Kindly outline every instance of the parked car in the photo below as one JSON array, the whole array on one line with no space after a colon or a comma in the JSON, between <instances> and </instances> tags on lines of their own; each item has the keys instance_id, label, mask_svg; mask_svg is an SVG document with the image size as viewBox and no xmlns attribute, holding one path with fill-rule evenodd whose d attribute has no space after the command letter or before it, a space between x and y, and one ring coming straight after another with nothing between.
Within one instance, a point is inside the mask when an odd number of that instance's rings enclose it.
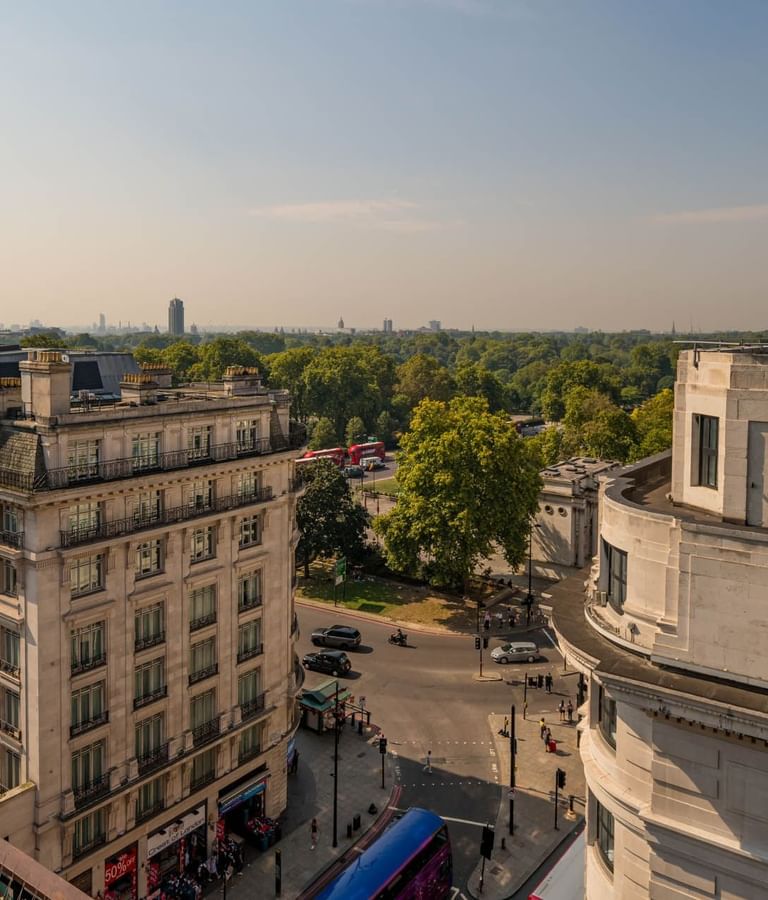
<instances>
[{"instance_id":1,"label":"parked car","mask_svg":"<svg viewBox=\"0 0 768 900\"><path fill-rule=\"evenodd\" d=\"M524 662L534 663L539 657L539 650L536 644L529 642L515 642L511 643L506 643L493 649L491 653L491 657L495 662L503 664L514 662Z\"/></svg>"},{"instance_id":2,"label":"parked car","mask_svg":"<svg viewBox=\"0 0 768 900\"><path fill-rule=\"evenodd\" d=\"M318 652L306 654L302 661L304 668L316 671L323 672L336 676L347 674L351 668L351 663L346 653L339 650L326 650Z\"/></svg>"},{"instance_id":3,"label":"parked car","mask_svg":"<svg viewBox=\"0 0 768 900\"><path fill-rule=\"evenodd\" d=\"M347 465L343 470L343 475L347 478L361 478L364 473L362 466L358 465Z\"/></svg>"},{"instance_id":4,"label":"parked car","mask_svg":"<svg viewBox=\"0 0 768 900\"><path fill-rule=\"evenodd\" d=\"M335 625L329 628L317 629L312 632L311 639L314 645L337 648L346 650L357 648L361 641L361 634L358 629L347 626L339 625Z\"/></svg>"}]
</instances>

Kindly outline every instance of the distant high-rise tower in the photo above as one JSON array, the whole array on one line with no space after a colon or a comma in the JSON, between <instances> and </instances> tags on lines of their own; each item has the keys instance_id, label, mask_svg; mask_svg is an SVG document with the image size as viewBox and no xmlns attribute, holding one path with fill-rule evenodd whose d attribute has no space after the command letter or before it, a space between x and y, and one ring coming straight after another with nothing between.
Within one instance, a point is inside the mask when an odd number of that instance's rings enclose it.
<instances>
[{"instance_id":1,"label":"distant high-rise tower","mask_svg":"<svg viewBox=\"0 0 768 900\"><path fill-rule=\"evenodd\" d=\"M182 336L184 333L184 305L182 300L175 298L169 302L168 321L168 334L175 336Z\"/></svg>"},{"instance_id":2,"label":"distant high-rise tower","mask_svg":"<svg viewBox=\"0 0 768 900\"><path fill-rule=\"evenodd\" d=\"M441 331L442 326L440 320L430 320L428 324L429 330L436 332Z\"/></svg>"},{"instance_id":3,"label":"distant high-rise tower","mask_svg":"<svg viewBox=\"0 0 768 900\"><path fill-rule=\"evenodd\" d=\"M383 331L386 333L391 333L393 330L393 323L392 319L386 318L383 321Z\"/></svg>"},{"instance_id":4,"label":"distant high-rise tower","mask_svg":"<svg viewBox=\"0 0 768 900\"><path fill-rule=\"evenodd\" d=\"M105 333L106 329L106 319L104 313L99 313L99 324L98 329L101 334Z\"/></svg>"},{"instance_id":5,"label":"distant high-rise tower","mask_svg":"<svg viewBox=\"0 0 768 900\"><path fill-rule=\"evenodd\" d=\"M345 327L343 318L340 317L338 321L338 325L337 326L339 330L343 330Z\"/></svg>"}]
</instances>

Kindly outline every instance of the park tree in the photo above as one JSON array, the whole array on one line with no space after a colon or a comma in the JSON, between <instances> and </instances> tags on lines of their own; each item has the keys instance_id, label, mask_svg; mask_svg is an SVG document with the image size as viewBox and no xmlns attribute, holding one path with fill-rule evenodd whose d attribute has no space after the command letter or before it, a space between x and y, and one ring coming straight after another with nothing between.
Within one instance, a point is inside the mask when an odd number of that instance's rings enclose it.
<instances>
[{"instance_id":1,"label":"park tree","mask_svg":"<svg viewBox=\"0 0 768 900\"><path fill-rule=\"evenodd\" d=\"M358 416L354 416L349 421L346 427L345 434L346 446L365 442L367 438L367 430L364 421Z\"/></svg>"},{"instance_id":2,"label":"park tree","mask_svg":"<svg viewBox=\"0 0 768 900\"><path fill-rule=\"evenodd\" d=\"M190 373L192 369L201 359L200 348L185 340L180 340L173 343L161 351L162 362L171 369L176 382L184 382L190 380Z\"/></svg>"},{"instance_id":3,"label":"park tree","mask_svg":"<svg viewBox=\"0 0 768 900\"><path fill-rule=\"evenodd\" d=\"M307 407L310 414L329 418L333 424L335 432L339 435L343 434L347 421L357 415L365 421L373 421L382 409L387 407L391 399L394 368L392 360L384 355L378 347L365 345L357 345L348 347L332 347L324 349L313 358L304 370Z\"/></svg>"},{"instance_id":4,"label":"park tree","mask_svg":"<svg viewBox=\"0 0 768 900\"><path fill-rule=\"evenodd\" d=\"M309 577L309 565L314 559L345 555L352 561L359 560L366 550L366 530L369 523L368 513L354 500L347 480L330 460L320 459L304 467L303 476L306 487L297 503L296 518L301 537L297 549L297 556L304 568L305 577Z\"/></svg>"},{"instance_id":5,"label":"park tree","mask_svg":"<svg viewBox=\"0 0 768 900\"><path fill-rule=\"evenodd\" d=\"M337 433L331 420L326 417L320 417L314 424L311 431L311 435L309 443L309 448L315 450L326 449L336 447L339 443L339 438Z\"/></svg>"},{"instance_id":6,"label":"park tree","mask_svg":"<svg viewBox=\"0 0 768 900\"><path fill-rule=\"evenodd\" d=\"M316 354L316 350L310 347L294 347L269 356L267 361L270 369L270 381L273 386L287 389L291 396L291 415L299 421L306 421L308 414L306 398L306 382L304 376L305 370Z\"/></svg>"},{"instance_id":7,"label":"park tree","mask_svg":"<svg viewBox=\"0 0 768 900\"><path fill-rule=\"evenodd\" d=\"M436 583L466 586L477 565L498 547L514 569L525 559L531 519L537 508L540 483L536 462L506 416L491 413L483 398L457 397L447 403L425 400L415 409L409 430L402 436L397 477L400 488L396 508L376 520L375 527L384 539L388 564L397 570L411 572L426 570Z\"/></svg>"},{"instance_id":8,"label":"park tree","mask_svg":"<svg viewBox=\"0 0 768 900\"><path fill-rule=\"evenodd\" d=\"M67 346L67 340L59 333L54 330L49 332L40 332L22 337L20 341L20 346L26 348L59 348Z\"/></svg>"},{"instance_id":9,"label":"park tree","mask_svg":"<svg viewBox=\"0 0 768 900\"><path fill-rule=\"evenodd\" d=\"M386 449L392 450L396 444L395 433L396 422L389 411L383 410L376 419L376 433L377 439L384 442Z\"/></svg>"},{"instance_id":10,"label":"park tree","mask_svg":"<svg viewBox=\"0 0 768 900\"><path fill-rule=\"evenodd\" d=\"M614 404L610 398L596 390L579 386L571 389L565 399L563 447L567 455L582 455L625 462L632 457L636 442L636 430L632 418L623 410Z\"/></svg>"},{"instance_id":11,"label":"park tree","mask_svg":"<svg viewBox=\"0 0 768 900\"><path fill-rule=\"evenodd\" d=\"M481 397L486 400L491 412L497 412L505 407L505 391L503 385L497 376L482 365L476 363L462 366L457 369L455 377L457 391L460 395Z\"/></svg>"},{"instance_id":12,"label":"park tree","mask_svg":"<svg viewBox=\"0 0 768 900\"><path fill-rule=\"evenodd\" d=\"M254 349L245 342L237 338L227 337L219 337L194 349L198 352L198 360L189 371L189 377L196 381L220 381L225 371L228 366L244 366L257 368L266 382L268 374L264 358Z\"/></svg>"},{"instance_id":13,"label":"park tree","mask_svg":"<svg viewBox=\"0 0 768 900\"><path fill-rule=\"evenodd\" d=\"M672 429L674 405L674 395L672 389L664 389L646 401L632 412L631 417L636 430L636 445L631 456L633 460L640 459L672 447Z\"/></svg>"},{"instance_id":14,"label":"park tree","mask_svg":"<svg viewBox=\"0 0 768 900\"><path fill-rule=\"evenodd\" d=\"M448 401L455 393L455 384L448 368L444 366L433 356L423 353L418 353L396 368L395 396L403 399L402 404L408 410L414 409L422 400L427 398L438 401Z\"/></svg>"},{"instance_id":15,"label":"park tree","mask_svg":"<svg viewBox=\"0 0 768 900\"><path fill-rule=\"evenodd\" d=\"M617 371L611 364L601 364L588 360L580 360L575 362L561 362L549 371L546 380L546 385L540 399L541 413L549 420L559 421L565 416L565 397L574 387L581 387L597 391L608 396L612 400L617 399L620 385Z\"/></svg>"}]
</instances>

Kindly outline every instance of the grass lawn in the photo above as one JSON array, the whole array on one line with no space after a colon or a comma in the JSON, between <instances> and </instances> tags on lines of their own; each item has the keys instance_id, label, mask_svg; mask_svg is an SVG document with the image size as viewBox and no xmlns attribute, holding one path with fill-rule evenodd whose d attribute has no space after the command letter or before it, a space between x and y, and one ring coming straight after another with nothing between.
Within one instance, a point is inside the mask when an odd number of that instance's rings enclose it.
<instances>
[{"instance_id":1,"label":"grass lawn","mask_svg":"<svg viewBox=\"0 0 768 900\"><path fill-rule=\"evenodd\" d=\"M389 478L378 480L377 478L375 485L375 489L377 492L391 496L395 496L399 493L400 487L395 476ZM372 481L368 487L372 490L373 486Z\"/></svg>"},{"instance_id":2,"label":"grass lawn","mask_svg":"<svg viewBox=\"0 0 768 900\"><path fill-rule=\"evenodd\" d=\"M392 581L366 576L365 580L358 582L349 579L346 585L346 598L342 600L343 586L336 587L337 603L339 607L380 615L384 618L427 625L435 625L462 631L474 623L476 614L474 604L465 605L461 598L439 593L432 588L406 585ZM326 561L318 561L311 566L309 580L300 576L296 596L327 603L332 606L334 601L334 587L332 579L332 565Z\"/></svg>"}]
</instances>

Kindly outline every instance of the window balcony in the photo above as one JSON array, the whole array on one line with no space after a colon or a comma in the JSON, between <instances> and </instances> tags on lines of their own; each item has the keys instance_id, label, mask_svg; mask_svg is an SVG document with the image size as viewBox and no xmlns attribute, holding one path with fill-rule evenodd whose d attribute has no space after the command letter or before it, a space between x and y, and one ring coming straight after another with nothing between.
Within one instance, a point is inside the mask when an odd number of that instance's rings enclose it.
<instances>
[{"instance_id":1,"label":"window balcony","mask_svg":"<svg viewBox=\"0 0 768 900\"><path fill-rule=\"evenodd\" d=\"M255 717L265 710L265 705L266 693L262 692L253 699L240 704L241 716L242 722Z\"/></svg>"},{"instance_id":2,"label":"window balcony","mask_svg":"<svg viewBox=\"0 0 768 900\"><path fill-rule=\"evenodd\" d=\"M10 597L17 598L18 596L18 590L17 585L14 584L10 585L0 585L0 594Z\"/></svg>"},{"instance_id":3,"label":"window balcony","mask_svg":"<svg viewBox=\"0 0 768 900\"><path fill-rule=\"evenodd\" d=\"M238 664L262 654L263 652L263 644L260 643L249 648L239 651L237 655L237 662Z\"/></svg>"},{"instance_id":4,"label":"window balcony","mask_svg":"<svg viewBox=\"0 0 768 900\"><path fill-rule=\"evenodd\" d=\"M20 666L3 659L0 659L0 671L9 676L17 680L20 680Z\"/></svg>"},{"instance_id":5,"label":"window balcony","mask_svg":"<svg viewBox=\"0 0 768 900\"><path fill-rule=\"evenodd\" d=\"M109 719L109 712L105 711L70 726L70 738L102 725L108 723Z\"/></svg>"},{"instance_id":6,"label":"window balcony","mask_svg":"<svg viewBox=\"0 0 768 900\"><path fill-rule=\"evenodd\" d=\"M190 787L192 793L203 787L211 783L215 778L215 770L211 769L191 778Z\"/></svg>"},{"instance_id":7,"label":"window balcony","mask_svg":"<svg viewBox=\"0 0 768 900\"><path fill-rule=\"evenodd\" d=\"M0 530L0 544L16 549L21 549L23 546L23 542L24 532L21 532Z\"/></svg>"},{"instance_id":8,"label":"window balcony","mask_svg":"<svg viewBox=\"0 0 768 900\"><path fill-rule=\"evenodd\" d=\"M155 634L134 640L134 651L139 652L164 643L166 638L165 631L162 631Z\"/></svg>"},{"instance_id":9,"label":"window balcony","mask_svg":"<svg viewBox=\"0 0 768 900\"><path fill-rule=\"evenodd\" d=\"M197 747L216 739L220 734L220 719L218 716L192 729L193 739L193 746Z\"/></svg>"},{"instance_id":10,"label":"window balcony","mask_svg":"<svg viewBox=\"0 0 768 900\"><path fill-rule=\"evenodd\" d=\"M106 664L106 652L102 652L101 654L93 656L89 658L72 661L71 666L71 675L75 675L90 671L101 666Z\"/></svg>"},{"instance_id":11,"label":"window balcony","mask_svg":"<svg viewBox=\"0 0 768 900\"><path fill-rule=\"evenodd\" d=\"M271 487L264 487L253 491L235 494L200 503L194 502L165 509L155 514L143 516L133 516L101 523L87 527L60 531L61 547L71 547L95 541L114 539L141 531L171 525L220 512L224 512L251 505L270 501L275 498Z\"/></svg>"},{"instance_id":12,"label":"window balcony","mask_svg":"<svg viewBox=\"0 0 768 900\"><path fill-rule=\"evenodd\" d=\"M74 802L77 810L99 799L109 793L110 789L110 779L109 774L105 774L92 780L87 784L73 788Z\"/></svg>"},{"instance_id":13,"label":"window balcony","mask_svg":"<svg viewBox=\"0 0 768 900\"><path fill-rule=\"evenodd\" d=\"M17 725L0 718L0 731L1 731L9 735L18 741L21 741L21 730Z\"/></svg>"},{"instance_id":14,"label":"window balcony","mask_svg":"<svg viewBox=\"0 0 768 900\"><path fill-rule=\"evenodd\" d=\"M190 632L193 632L202 628L216 623L217 616L216 615L216 611L213 611L190 621Z\"/></svg>"},{"instance_id":15,"label":"window balcony","mask_svg":"<svg viewBox=\"0 0 768 900\"><path fill-rule=\"evenodd\" d=\"M241 599L238 604L238 612L241 613L260 607L262 604L262 596L257 596Z\"/></svg>"},{"instance_id":16,"label":"window balcony","mask_svg":"<svg viewBox=\"0 0 768 900\"><path fill-rule=\"evenodd\" d=\"M86 841L73 845L73 859L78 859L87 854L93 850L106 843L106 832L102 832L95 835Z\"/></svg>"},{"instance_id":17,"label":"window balcony","mask_svg":"<svg viewBox=\"0 0 768 900\"><path fill-rule=\"evenodd\" d=\"M193 673L190 673L188 677L189 685L192 685L215 675L218 673L218 664L213 664L203 668Z\"/></svg>"},{"instance_id":18,"label":"window balcony","mask_svg":"<svg viewBox=\"0 0 768 900\"><path fill-rule=\"evenodd\" d=\"M137 757L138 768L140 775L144 775L161 767L169 761L169 742L166 742L142 755Z\"/></svg>"},{"instance_id":19,"label":"window balcony","mask_svg":"<svg viewBox=\"0 0 768 900\"><path fill-rule=\"evenodd\" d=\"M245 750L241 750L238 755L238 761L241 765L253 759L261 754L262 750L259 744Z\"/></svg>"},{"instance_id":20,"label":"window balcony","mask_svg":"<svg viewBox=\"0 0 768 900\"><path fill-rule=\"evenodd\" d=\"M167 686L163 684L163 686L134 699L133 704L135 710L141 708L167 696Z\"/></svg>"},{"instance_id":21,"label":"window balcony","mask_svg":"<svg viewBox=\"0 0 768 900\"><path fill-rule=\"evenodd\" d=\"M136 820L136 824L144 822L154 817L165 809L165 805L163 800L159 799L149 806L139 810L137 807Z\"/></svg>"},{"instance_id":22,"label":"window balcony","mask_svg":"<svg viewBox=\"0 0 768 900\"><path fill-rule=\"evenodd\" d=\"M128 457L111 460L102 460L51 469L46 473L35 477L10 479L14 482L8 486L38 491L62 489L74 484L120 480L151 472L170 471L214 463L301 449L306 442L306 427L293 424L289 440L277 435L246 442L233 442L159 453L156 457ZM7 477L18 473L0 472L0 481L8 485Z\"/></svg>"}]
</instances>

